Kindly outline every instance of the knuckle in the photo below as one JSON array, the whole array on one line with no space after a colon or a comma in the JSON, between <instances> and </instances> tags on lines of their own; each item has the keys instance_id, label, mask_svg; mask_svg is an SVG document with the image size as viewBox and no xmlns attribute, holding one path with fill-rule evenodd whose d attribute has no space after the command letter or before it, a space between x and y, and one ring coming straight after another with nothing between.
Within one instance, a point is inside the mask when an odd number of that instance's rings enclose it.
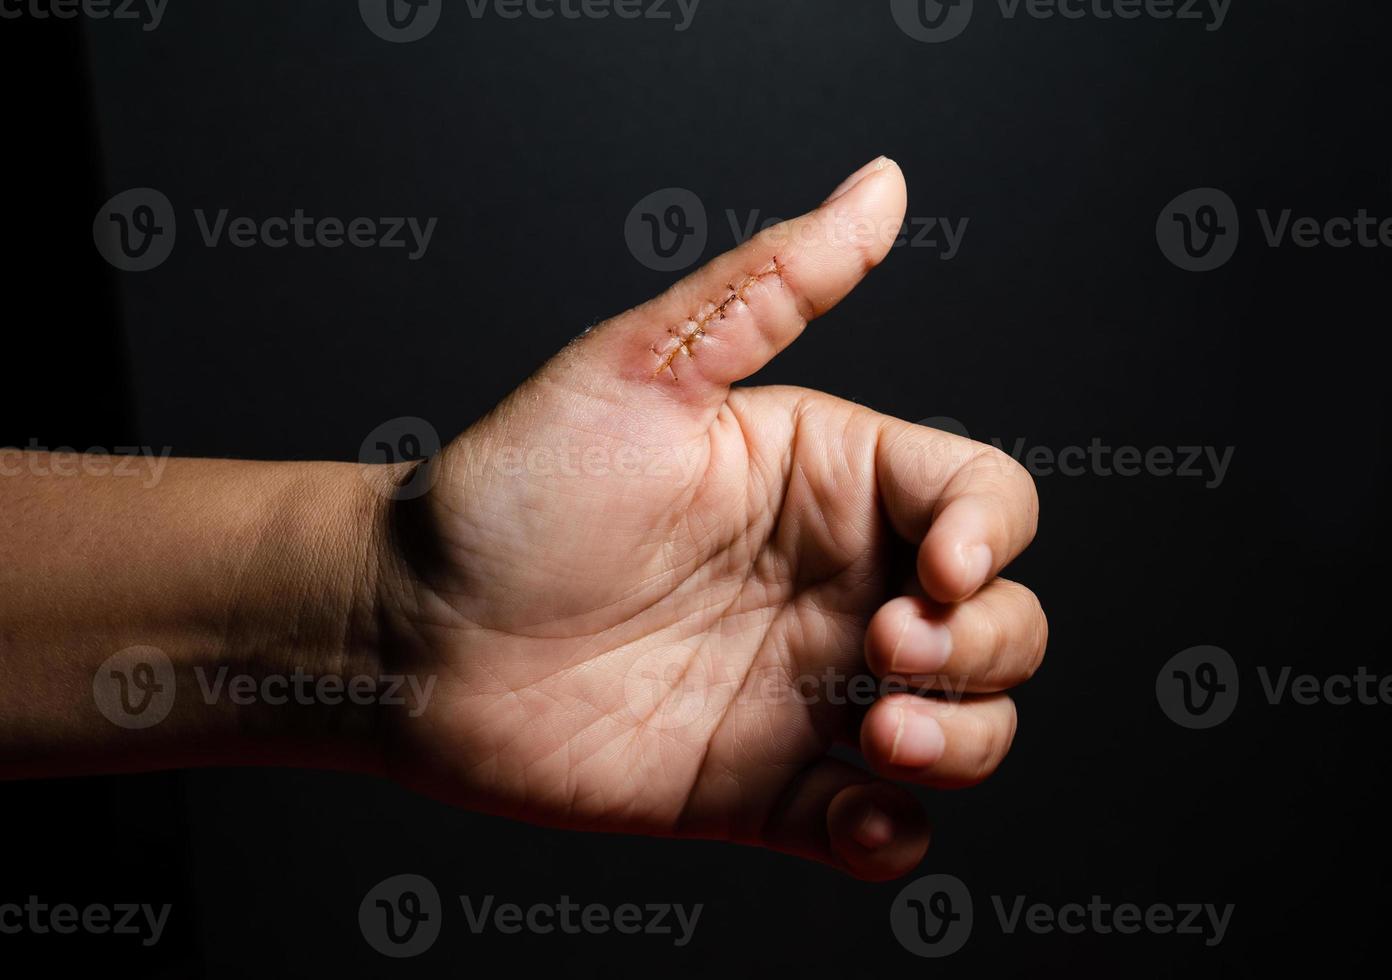
<instances>
[{"instance_id":1,"label":"knuckle","mask_svg":"<svg viewBox=\"0 0 1392 980\"><path fill-rule=\"evenodd\" d=\"M1009 646L1009 633L1003 618L1000 614L983 609L977 620L975 640L983 666L983 681L990 687L1008 680L1012 672L1009 658L1005 656Z\"/></svg>"},{"instance_id":2,"label":"knuckle","mask_svg":"<svg viewBox=\"0 0 1392 980\"><path fill-rule=\"evenodd\" d=\"M992 485L1002 497L1006 512L1010 515L1009 523L1014 523L1015 514L1020 517L1025 543L1032 541L1038 529L1040 503L1035 478L1022 463L998 446L986 444L978 444L971 462L972 469L989 476Z\"/></svg>"},{"instance_id":3,"label":"knuckle","mask_svg":"<svg viewBox=\"0 0 1392 980\"><path fill-rule=\"evenodd\" d=\"M1011 583L1015 611L1014 620L1017 624L1017 641L1014 646L1015 682L1022 683L1032 678L1042 665L1048 645L1049 624L1041 604L1033 591L1017 583Z\"/></svg>"},{"instance_id":4,"label":"knuckle","mask_svg":"<svg viewBox=\"0 0 1392 980\"><path fill-rule=\"evenodd\" d=\"M1026 543L1032 541L1037 534L1040 514L1040 503L1037 484L1032 474L1020 463L1013 460L1012 481L1017 490L1016 497L1023 509L1024 539Z\"/></svg>"},{"instance_id":5,"label":"knuckle","mask_svg":"<svg viewBox=\"0 0 1392 980\"><path fill-rule=\"evenodd\" d=\"M985 443L976 443L974 457L972 461L974 467L996 476L1004 482L1008 482L1018 478L1015 474L1016 470L1024 469L1013 457L997 446Z\"/></svg>"}]
</instances>

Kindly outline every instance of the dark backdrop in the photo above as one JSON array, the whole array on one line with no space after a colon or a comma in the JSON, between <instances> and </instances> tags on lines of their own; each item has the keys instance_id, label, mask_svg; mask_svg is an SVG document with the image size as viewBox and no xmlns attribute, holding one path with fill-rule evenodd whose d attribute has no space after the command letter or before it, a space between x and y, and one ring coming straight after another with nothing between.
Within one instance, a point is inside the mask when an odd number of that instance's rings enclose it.
<instances>
[{"instance_id":1,"label":"dark backdrop","mask_svg":"<svg viewBox=\"0 0 1392 980\"><path fill-rule=\"evenodd\" d=\"M1053 625L1047 668L1018 694L1022 730L1007 765L984 788L929 796L937 837L922 871L957 875L976 897L976 927L965 950L933 964L896 942L888 912L903 883L868 886L784 857L732 847L550 832L450 810L374 780L295 771L208 772L0 787L5 839L0 899L173 902L170 930L153 950L109 937L0 937L0 948L176 976L442 976L505 968L580 976L879 975L896 969L1004 977L1064 963L1088 974L1258 976L1275 964L1338 972L1372 960L1385 917L1388 705L1267 703L1257 669L1331 675L1389 671L1385 628L1386 363L1388 248L1267 247L1256 212L1392 217L1387 14L1363 0L1236 0L1220 30L1189 21L1009 18L983 0L962 37L928 45L899 30L887 2L703 0L688 31L657 21L474 18L453 0L429 37L394 45L372 34L353 2L173 1L156 30L123 20L1 20L7 76L6 395L0 442L169 448L186 455L355 459L366 433L390 418L420 415L447 437L465 427L581 328L658 292L672 277L645 267L625 240L625 220L641 198L666 187L694 191L709 216L708 258L733 243L728 221L799 214L875 153L893 155L910 178L910 217L970 219L958 255L907 246L759 379L825 389L910 420L950 416L977 437L1059 452L1069 446L1234 447L1226 478L1039 474L1043 529L1012 573L1040 593ZM357 903L380 879L423 873L447 896L496 894L498 901L704 902L694 942L677 950L663 937L471 935L456 922L427 955L398 962L378 957L358 932ZM1228 936L1211 949L1197 936L1002 935L988 898L1235 904ZM433 242L418 262L397 249L204 248L192 211L439 218ZM167 195L180 223L173 255L150 273L118 273L93 248L91 221L108 197L141 186ZM1237 203L1242 239L1230 263L1207 274L1177 269L1156 246L1157 217L1179 193L1219 187ZM1157 701L1156 678L1173 655L1200 644L1225 648L1239 669L1242 693L1230 720L1206 731L1176 725Z\"/></svg>"}]
</instances>

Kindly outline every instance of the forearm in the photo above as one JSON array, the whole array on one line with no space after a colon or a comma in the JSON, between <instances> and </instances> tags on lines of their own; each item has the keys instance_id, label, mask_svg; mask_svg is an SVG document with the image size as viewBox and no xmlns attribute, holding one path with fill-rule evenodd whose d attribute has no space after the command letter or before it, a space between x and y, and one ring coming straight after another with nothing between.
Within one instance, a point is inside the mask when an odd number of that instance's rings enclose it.
<instances>
[{"instance_id":1,"label":"forearm","mask_svg":"<svg viewBox=\"0 0 1392 980\"><path fill-rule=\"evenodd\" d=\"M376 769L375 712L366 698L324 692L362 678L378 678L375 601L383 497L367 482L377 475L354 465L172 460L155 483L107 475L59 476L43 465L7 466L0 491L0 777L44 776L199 765L282 764Z\"/></svg>"}]
</instances>

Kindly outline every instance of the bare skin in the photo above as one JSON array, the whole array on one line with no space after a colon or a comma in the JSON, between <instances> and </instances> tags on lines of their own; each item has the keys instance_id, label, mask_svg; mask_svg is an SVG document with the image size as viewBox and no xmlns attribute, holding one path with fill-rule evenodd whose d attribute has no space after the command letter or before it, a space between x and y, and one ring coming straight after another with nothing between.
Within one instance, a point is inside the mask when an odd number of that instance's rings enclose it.
<instances>
[{"instance_id":1,"label":"bare skin","mask_svg":"<svg viewBox=\"0 0 1392 980\"><path fill-rule=\"evenodd\" d=\"M153 490L95 477L62 480L25 473L0 480L0 656L10 682L0 694L0 775L25 776L210 764L309 764L378 773L460 806L558 827L732 840L798 854L873 880L911 872L928 847L927 818L899 781L951 789L981 781L1001 763L1015 734L1015 706L1003 692L1030 677L1044 654L1047 624L1032 593L997 576L1034 536L1038 503L1028 474L998 451L804 389L736 387L840 300L886 255L903 219L906 191L898 166L881 159L860 170L815 212L764 233L646 304L602 324L565 349L426 468L174 461ZM230 664L256 677L282 672L430 678L432 688L418 708L208 704L182 694L191 672ZM172 662L181 697L165 722L137 732L114 727L92 708L92 676L114 652L133 645L159 648ZM853 677L901 678L918 693L849 694ZM870 771L828 757L837 741L859 745ZM429 482L424 496L399 493L412 479Z\"/></svg>"}]
</instances>

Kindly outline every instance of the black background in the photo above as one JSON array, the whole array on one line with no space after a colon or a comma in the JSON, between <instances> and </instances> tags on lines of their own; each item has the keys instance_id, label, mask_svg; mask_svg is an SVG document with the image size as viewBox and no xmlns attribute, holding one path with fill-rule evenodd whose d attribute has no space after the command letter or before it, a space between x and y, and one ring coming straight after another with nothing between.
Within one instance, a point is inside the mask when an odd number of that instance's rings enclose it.
<instances>
[{"instance_id":1,"label":"black background","mask_svg":"<svg viewBox=\"0 0 1392 980\"><path fill-rule=\"evenodd\" d=\"M368 431L395 416L423 416L447 437L467 426L583 327L645 299L671 281L634 260L622 231L630 208L660 187L692 189L710 213L709 257L733 244L725 211L785 218L814 206L843 176L878 153L894 156L910 180L909 216L971 219L958 257L906 247L758 379L824 389L907 419L952 416L978 438L1038 446L1235 447L1224 483L1174 477L1040 476L1043 522L1037 544L1010 572L1039 592L1052 623L1047 667L1017 695L1022 725L1011 759L988 785L955 795L926 794L937 835L922 871L957 874L977 897L977 927L963 952L931 964L896 943L887 913L903 882L868 886L782 856L718 845L567 834L456 812L368 778L284 771L207 772L0 786L0 900L173 902L171 928L153 950L119 937L0 936L0 956L89 957L104 968L173 976L445 976L506 966L575 976L874 975L905 968L951 975L1027 975L1063 962L1087 974L1257 976L1274 964L1336 973L1370 961L1385 919L1387 706L1267 704L1255 671L1386 672L1386 360L1388 249L1266 248L1254 212L1392 217L1387 14L1363 0L1236 0L1221 31L1190 22L1007 19L984 0L961 38L929 46L900 33L885 2L704 0L688 32L657 22L474 19L454 0L429 38L394 46L368 32L353 2L173 1L157 31L122 22L0 20L6 82L5 395L0 441L57 446L169 445L179 455L354 459ZM677 950L666 937L471 935L456 914L431 952L400 963L377 956L358 933L357 903L378 880L407 871L428 875L444 894L536 901L705 903L693 943ZM255 215L438 217L436 238L418 263L400 251L203 248L192 209ZM1002 935L989 896L1049 901L1234 903L1232 927L1216 949L1194 936ZM92 248L91 220L108 196L142 185L168 194L182 223L173 257L152 273L118 274ZM1180 272L1156 249L1156 217L1176 194L1205 185L1227 190L1243 215L1242 242L1230 264L1207 275ZM1156 704L1155 675L1173 654L1201 643L1225 647L1241 666L1242 695L1232 719L1210 732L1181 729Z\"/></svg>"}]
</instances>

